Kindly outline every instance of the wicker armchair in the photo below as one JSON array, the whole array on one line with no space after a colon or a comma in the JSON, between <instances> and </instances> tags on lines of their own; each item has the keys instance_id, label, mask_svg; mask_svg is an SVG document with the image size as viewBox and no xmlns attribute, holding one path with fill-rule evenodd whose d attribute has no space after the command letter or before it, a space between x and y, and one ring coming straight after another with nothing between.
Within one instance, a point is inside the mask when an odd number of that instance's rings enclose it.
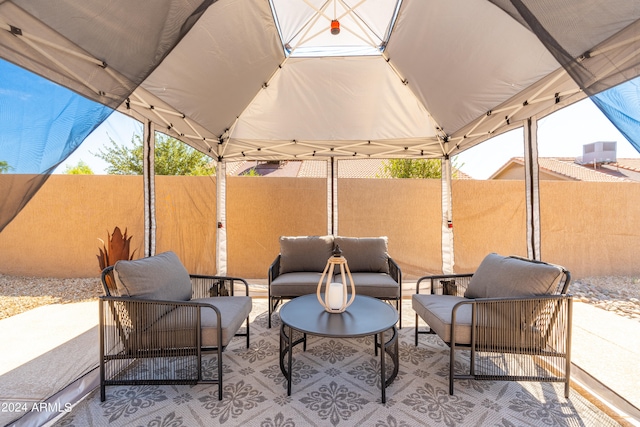
<instances>
[{"instance_id":1,"label":"wicker armchair","mask_svg":"<svg viewBox=\"0 0 640 427\"><path fill-rule=\"evenodd\" d=\"M118 385L218 383L218 398L222 400L222 352L235 335L246 336L246 344L249 348L249 318L252 302L248 294L248 284L244 279L218 276L189 275L174 252L166 252L155 256L133 261L118 261L115 265L104 269L101 277L105 295L100 298L99 307L101 401L106 399L106 386ZM211 378L204 378L202 354L217 351L217 376L211 371ZM235 286L245 289L242 296L235 296ZM246 321L245 332L238 332Z\"/></svg>"},{"instance_id":2,"label":"wicker armchair","mask_svg":"<svg viewBox=\"0 0 640 427\"><path fill-rule=\"evenodd\" d=\"M419 334L427 333L436 334L450 347L449 376L449 393L454 393L454 379L533 381L565 382L565 397L569 396L570 385L572 297L566 293L570 282L570 273L561 267L541 262L490 254L483 261L474 274L426 276L418 279L416 292L411 299L416 315L415 343L417 347ZM469 373L456 373L456 353L462 350L470 351ZM430 326L428 331L420 330L418 326L420 317ZM421 288L426 286L428 294L421 293Z\"/></svg>"}]
</instances>

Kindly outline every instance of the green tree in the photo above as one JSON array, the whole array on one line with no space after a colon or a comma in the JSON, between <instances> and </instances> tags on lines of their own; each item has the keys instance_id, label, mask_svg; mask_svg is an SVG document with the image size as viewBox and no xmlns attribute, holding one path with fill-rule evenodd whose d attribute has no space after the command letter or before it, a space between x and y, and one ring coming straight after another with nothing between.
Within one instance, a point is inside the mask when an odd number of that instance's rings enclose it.
<instances>
[{"instance_id":1,"label":"green tree","mask_svg":"<svg viewBox=\"0 0 640 427\"><path fill-rule=\"evenodd\" d=\"M252 168L242 173L241 176L244 176L257 177L261 176L256 170L255 168Z\"/></svg>"},{"instance_id":2,"label":"green tree","mask_svg":"<svg viewBox=\"0 0 640 427\"><path fill-rule=\"evenodd\" d=\"M441 167L441 159L391 159L383 163L382 172L384 176L389 176L393 178L441 178L442 174Z\"/></svg>"},{"instance_id":3,"label":"green tree","mask_svg":"<svg viewBox=\"0 0 640 427\"><path fill-rule=\"evenodd\" d=\"M441 159L391 159L383 163L382 174L383 177L401 178L434 178L438 179L442 178ZM457 178L459 169L462 165L457 165L457 157L452 157L452 177Z\"/></svg>"},{"instance_id":4,"label":"green tree","mask_svg":"<svg viewBox=\"0 0 640 427\"><path fill-rule=\"evenodd\" d=\"M155 157L155 174L160 175L211 175L215 173L215 168L211 164L211 158L175 138L162 134L156 134ZM141 135L133 135L131 142L131 147L124 145L119 145L110 137L110 146L100 149L95 155L109 164L106 170L108 174L129 175L141 175L143 171L143 143Z\"/></svg>"},{"instance_id":5,"label":"green tree","mask_svg":"<svg viewBox=\"0 0 640 427\"><path fill-rule=\"evenodd\" d=\"M9 172L13 168L5 161L0 161L0 174Z\"/></svg>"},{"instance_id":6,"label":"green tree","mask_svg":"<svg viewBox=\"0 0 640 427\"><path fill-rule=\"evenodd\" d=\"M65 169L64 173L66 174L81 175L93 175L94 173L92 170L84 161L80 160L77 165L73 166L68 165Z\"/></svg>"}]
</instances>

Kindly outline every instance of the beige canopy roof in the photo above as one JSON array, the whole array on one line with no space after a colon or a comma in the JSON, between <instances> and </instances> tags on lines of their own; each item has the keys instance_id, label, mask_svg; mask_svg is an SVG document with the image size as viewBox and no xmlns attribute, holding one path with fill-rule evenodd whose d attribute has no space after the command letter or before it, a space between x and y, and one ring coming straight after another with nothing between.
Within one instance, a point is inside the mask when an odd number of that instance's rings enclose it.
<instances>
[{"instance_id":1,"label":"beige canopy roof","mask_svg":"<svg viewBox=\"0 0 640 427\"><path fill-rule=\"evenodd\" d=\"M528 117L540 116L638 75L640 1L597 0L447 0L222 0L214 1L176 0L132 1L70 0L63 2L12 0L0 4L0 52L2 57L64 85L88 97L157 124L157 129L175 136L220 160L343 157L446 157L519 125ZM328 29L335 18L341 23L341 33L333 36Z\"/></svg>"}]
</instances>

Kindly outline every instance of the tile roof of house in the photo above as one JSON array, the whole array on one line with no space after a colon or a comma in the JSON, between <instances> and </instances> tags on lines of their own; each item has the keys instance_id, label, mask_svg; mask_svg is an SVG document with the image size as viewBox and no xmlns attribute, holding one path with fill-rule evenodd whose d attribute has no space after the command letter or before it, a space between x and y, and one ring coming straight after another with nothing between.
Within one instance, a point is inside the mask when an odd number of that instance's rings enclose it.
<instances>
[{"instance_id":1,"label":"tile roof of house","mask_svg":"<svg viewBox=\"0 0 640 427\"><path fill-rule=\"evenodd\" d=\"M616 167L620 170L626 175L630 177L636 181L640 181L640 158L621 158L616 160L617 162L606 166Z\"/></svg>"},{"instance_id":2,"label":"tile roof of house","mask_svg":"<svg viewBox=\"0 0 640 427\"><path fill-rule=\"evenodd\" d=\"M246 174L250 169L255 169L258 174L265 176L275 176L323 178L327 176L327 161L321 160L317 161L311 160L298 161L284 161L281 166L264 162L249 161L241 162L231 162L227 163L227 175L236 176ZM359 159L355 160L340 160L338 164L338 178L375 178L379 177L386 178L390 177L383 171L385 159ZM456 175L456 179L473 179L463 172L458 170Z\"/></svg>"},{"instance_id":3,"label":"tile roof of house","mask_svg":"<svg viewBox=\"0 0 640 427\"><path fill-rule=\"evenodd\" d=\"M298 177L327 177L327 161L302 161Z\"/></svg>"},{"instance_id":4,"label":"tile roof of house","mask_svg":"<svg viewBox=\"0 0 640 427\"><path fill-rule=\"evenodd\" d=\"M301 166L299 161L268 162L250 161L245 161L241 162L227 162L227 175L235 176L239 176L247 174L252 170L260 176L281 177L297 177Z\"/></svg>"},{"instance_id":5,"label":"tile roof of house","mask_svg":"<svg viewBox=\"0 0 640 427\"><path fill-rule=\"evenodd\" d=\"M374 178L379 177L388 178L389 176L384 171L384 164L386 160L382 159L360 159L358 160L345 160L339 162L338 173L338 178Z\"/></svg>"},{"instance_id":6,"label":"tile roof of house","mask_svg":"<svg viewBox=\"0 0 640 427\"><path fill-rule=\"evenodd\" d=\"M600 168L595 170L592 166L576 164L574 158L543 158L539 158L539 164L541 168L553 172L581 181L598 182L609 182L626 181L625 177L616 174L611 171Z\"/></svg>"},{"instance_id":7,"label":"tile roof of house","mask_svg":"<svg viewBox=\"0 0 640 427\"><path fill-rule=\"evenodd\" d=\"M241 175L243 171L245 171L249 162L239 161L241 162L227 162L226 165L226 174L230 176L232 176ZM254 164L256 163L254 162L250 162Z\"/></svg>"},{"instance_id":8,"label":"tile roof of house","mask_svg":"<svg viewBox=\"0 0 640 427\"><path fill-rule=\"evenodd\" d=\"M618 163L602 164L595 166L587 164L582 165L575 163L575 158L567 158L539 157L538 162L541 170L554 174L561 175L570 179L581 181L594 182L625 182L640 181L640 159L617 159ZM524 165L524 157L517 157L511 159L488 179L492 179L503 170L511 163L516 163L520 165Z\"/></svg>"}]
</instances>

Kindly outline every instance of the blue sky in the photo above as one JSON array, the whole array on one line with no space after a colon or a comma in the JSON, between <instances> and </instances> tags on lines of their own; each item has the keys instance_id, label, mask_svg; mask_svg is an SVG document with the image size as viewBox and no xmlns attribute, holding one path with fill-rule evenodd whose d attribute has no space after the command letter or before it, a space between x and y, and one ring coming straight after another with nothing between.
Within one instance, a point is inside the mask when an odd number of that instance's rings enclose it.
<instances>
[{"instance_id":1,"label":"blue sky","mask_svg":"<svg viewBox=\"0 0 640 427\"><path fill-rule=\"evenodd\" d=\"M582 145L598 141L617 141L618 158L640 157L640 155L625 138L588 98L573 105L564 108L539 121L538 130L539 155L545 157L577 157L582 155ZM461 165L461 170L476 179L486 179L512 157L522 157L524 152L523 145L523 132L521 128L493 138L459 155L455 164ZM107 164L93 154L98 152L101 147L109 145L109 137L119 144L129 144L134 134L142 134L142 126L139 122L115 111L103 124L96 129L68 159L55 171L62 174L67 166L76 166L81 159L97 174L104 174Z\"/></svg>"},{"instance_id":2,"label":"blue sky","mask_svg":"<svg viewBox=\"0 0 640 427\"><path fill-rule=\"evenodd\" d=\"M640 154L635 149L599 109L595 105L591 100L585 99L545 117L538 122L538 151L540 157L578 157L582 155L582 149L583 145L599 141L617 141L617 158L639 158ZM511 158L524 156L523 139L523 129L519 128L491 139L465 152L458 156L457 163L463 165L461 170L477 179L486 179L503 165Z\"/></svg>"},{"instance_id":3,"label":"blue sky","mask_svg":"<svg viewBox=\"0 0 640 427\"><path fill-rule=\"evenodd\" d=\"M92 169L95 174L106 174L105 170L108 164L95 155L99 152L101 148L110 146L110 137L120 145L130 145L134 134L142 135L143 130L141 122L140 122L116 111L91 133L72 155L63 162L53 173L63 173L68 166L75 166L81 161L87 164Z\"/></svg>"}]
</instances>

